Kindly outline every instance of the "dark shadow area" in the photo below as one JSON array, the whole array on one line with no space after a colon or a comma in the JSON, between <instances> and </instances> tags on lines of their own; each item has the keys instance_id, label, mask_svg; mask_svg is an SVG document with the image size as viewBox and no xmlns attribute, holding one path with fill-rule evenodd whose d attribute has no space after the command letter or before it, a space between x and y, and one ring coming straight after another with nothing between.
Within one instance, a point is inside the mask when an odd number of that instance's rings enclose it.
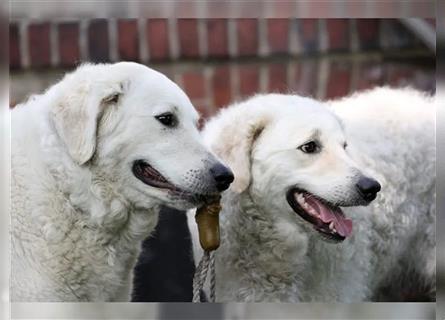
<instances>
[{"instance_id":1,"label":"dark shadow area","mask_svg":"<svg viewBox=\"0 0 445 320\"><path fill-rule=\"evenodd\" d=\"M160 212L159 221L154 233L143 242L142 251L134 271L134 286L132 296L132 301L137 302L192 302L192 286L194 270L195 269L193 259L190 234L187 224L187 219L184 211L163 207Z\"/></svg>"}]
</instances>

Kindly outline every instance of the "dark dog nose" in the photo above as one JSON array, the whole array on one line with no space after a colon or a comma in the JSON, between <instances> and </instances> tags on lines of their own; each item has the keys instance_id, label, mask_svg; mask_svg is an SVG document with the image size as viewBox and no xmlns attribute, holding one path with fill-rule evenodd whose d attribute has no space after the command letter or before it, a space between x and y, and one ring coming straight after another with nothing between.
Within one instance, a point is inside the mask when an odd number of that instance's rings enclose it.
<instances>
[{"instance_id":1,"label":"dark dog nose","mask_svg":"<svg viewBox=\"0 0 445 320\"><path fill-rule=\"evenodd\" d=\"M225 166L221 164L215 164L210 170L211 173L214 179L215 179L216 185L217 190L221 192L229 188L230 184L234 181L234 176L230 169Z\"/></svg>"},{"instance_id":2,"label":"dark dog nose","mask_svg":"<svg viewBox=\"0 0 445 320\"><path fill-rule=\"evenodd\" d=\"M363 198L367 201L371 201L375 199L377 195L377 193L381 190L381 186L376 180L366 177L361 177L356 185L356 186Z\"/></svg>"}]
</instances>

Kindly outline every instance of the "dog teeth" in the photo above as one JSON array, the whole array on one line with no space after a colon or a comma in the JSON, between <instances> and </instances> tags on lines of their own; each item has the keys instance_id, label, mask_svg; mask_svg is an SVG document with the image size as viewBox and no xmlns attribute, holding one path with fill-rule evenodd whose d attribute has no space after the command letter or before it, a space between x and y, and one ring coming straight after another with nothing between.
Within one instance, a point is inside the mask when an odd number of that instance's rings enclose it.
<instances>
[{"instance_id":1,"label":"dog teeth","mask_svg":"<svg viewBox=\"0 0 445 320\"><path fill-rule=\"evenodd\" d=\"M329 225L329 229L336 233L337 233L337 231L334 225L334 224L333 220Z\"/></svg>"},{"instance_id":2,"label":"dog teeth","mask_svg":"<svg viewBox=\"0 0 445 320\"><path fill-rule=\"evenodd\" d=\"M298 195L297 193L296 199L300 204L304 204L305 202L303 195L299 193Z\"/></svg>"},{"instance_id":3,"label":"dog teeth","mask_svg":"<svg viewBox=\"0 0 445 320\"><path fill-rule=\"evenodd\" d=\"M305 201L305 197L300 193L298 193L295 197L295 198L298 203L306 212L315 217L319 218L320 216L320 214L312 207Z\"/></svg>"},{"instance_id":4,"label":"dog teeth","mask_svg":"<svg viewBox=\"0 0 445 320\"><path fill-rule=\"evenodd\" d=\"M301 206L304 208L307 208L307 204L305 200L303 195L301 194L299 194L295 197L297 201L300 205Z\"/></svg>"}]
</instances>

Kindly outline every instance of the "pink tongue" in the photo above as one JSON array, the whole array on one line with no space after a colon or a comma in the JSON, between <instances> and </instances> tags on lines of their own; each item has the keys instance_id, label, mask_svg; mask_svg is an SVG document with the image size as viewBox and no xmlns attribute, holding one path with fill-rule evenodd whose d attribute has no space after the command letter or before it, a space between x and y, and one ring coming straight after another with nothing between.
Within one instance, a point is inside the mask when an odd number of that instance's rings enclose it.
<instances>
[{"instance_id":1,"label":"pink tongue","mask_svg":"<svg viewBox=\"0 0 445 320\"><path fill-rule=\"evenodd\" d=\"M305 196L305 200L307 204L311 206L320 215L320 219L325 223L329 223L334 222L334 226L337 231L341 236L348 237L352 232L352 221L344 217L340 209L341 208L332 208L325 205L319 201L315 197L309 196Z\"/></svg>"}]
</instances>

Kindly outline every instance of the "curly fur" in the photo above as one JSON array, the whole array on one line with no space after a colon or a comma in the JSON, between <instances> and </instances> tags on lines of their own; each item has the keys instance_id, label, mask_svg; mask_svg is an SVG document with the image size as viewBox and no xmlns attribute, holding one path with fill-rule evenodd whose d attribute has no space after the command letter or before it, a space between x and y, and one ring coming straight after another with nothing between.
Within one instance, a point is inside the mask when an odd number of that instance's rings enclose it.
<instances>
[{"instance_id":1,"label":"curly fur","mask_svg":"<svg viewBox=\"0 0 445 320\"><path fill-rule=\"evenodd\" d=\"M141 242L155 227L158 217L158 208L162 203L182 209L194 208L199 202L182 194L173 196L165 190L150 187L132 174L131 167L135 160L142 159L154 166L172 183L188 193L210 194L216 190L208 168L218 162L203 145L196 127L198 116L189 100L179 87L160 73L135 63L124 62L111 65L83 65L50 88L42 95L32 97L25 103L12 110L12 252L11 301L129 301L132 270L139 252ZM167 129L153 117L167 111L174 113L178 122L177 129Z\"/></svg>"},{"instance_id":2,"label":"curly fur","mask_svg":"<svg viewBox=\"0 0 445 320\"><path fill-rule=\"evenodd\" d=\"M435 110L433 98L411 89L377 88L339 100L319 103L311 99L288 95L259 95L225 109L207 123L204 130L204 137L209 147L235 171L235 183L223 194L221 218L221 245L216 254L217 301L258 302L298 302L302 301L351 302L376 300L381 287L404 274L415 273L430 290L431 298L435 298ZM330 243L321 239L319 234L310 228L308 223L295 214L286 201L284 193L293 184L309 186L320 196L334 199L345 196L332 187L337 184L347 185L349 176L340 164L346 161L357 170L377 179L382 184L382 190L369 206L343 207L344 214L353 220L353 234L341 243ZM328 149L337 142L347 141L346 155L339 147L333 147L328 159L319 160L328 165L315 164L297 153L298 139L302 139L310 128L320 128ZM189 225L193 235L195 260L199 260L200 254L193 211L188 211ZM335 136L338 140L328 140Z\"/></svg>"}]
</instances>

